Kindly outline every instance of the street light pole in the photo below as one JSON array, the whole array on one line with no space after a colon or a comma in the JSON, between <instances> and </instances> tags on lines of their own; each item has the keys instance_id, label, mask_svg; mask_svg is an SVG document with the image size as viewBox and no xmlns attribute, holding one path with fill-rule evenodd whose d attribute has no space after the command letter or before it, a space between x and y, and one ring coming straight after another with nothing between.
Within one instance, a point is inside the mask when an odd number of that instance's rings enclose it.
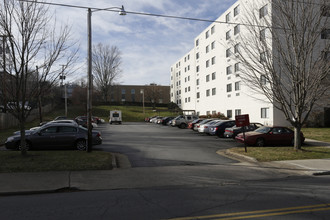
<instances>
[{"instance_id":1,"label":"street light pole","mask_svg":"<svg viewBox=\"0 0 330 220\"><path fill-rule=\"evenodd\" d=\"M122 8L117 7L113 7L104 9L99 9L92 11L91 8L88 8L87 19L88 42L88 79L87 100L87 119L88 137L87 142L86 149L87 153L92 151L92 89L93 85L92 68L92 33L91 22L92 12L103 10L116 9L120 9L119 14L120 15L126 15L126 13L124 9L124 6L120 7Z\"/></svg>"},{"instance_id":2,"label":"street light pole","mask_svg":"<svg viewBox=\"0 0 330 220\"><path fill-rule=\"evenodd\" d=\"M91 152L92 150L92 126L91 122L92 112L92 40L91 23L91 19L92 13L91 8L88 8L87 22L88 32L88 81L87 100L87 122L88 130L87 149L86 147L87 152Z\"/></svg>"}]
</instances>

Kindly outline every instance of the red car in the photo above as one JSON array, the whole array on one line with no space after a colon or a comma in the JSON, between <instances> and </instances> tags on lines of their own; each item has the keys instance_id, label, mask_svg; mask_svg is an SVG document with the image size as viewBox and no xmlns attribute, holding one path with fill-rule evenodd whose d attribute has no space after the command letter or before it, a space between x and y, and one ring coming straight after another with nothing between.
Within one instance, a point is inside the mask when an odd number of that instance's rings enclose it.
<instances>
[{"instance_id":1,"label":"red car","mask_svg":"<svg viewBox=\"0 0 330 220\"><path fill-rule=\"evenodd\" d=\"M294 131L286 127L274 126L272 127L264 126L259 128L254 131L248 132L245 133L245 143L248 145L255 145L260 147L268 145L293 145L294 141ZM237 135L235 139L239 142L244 143L244 140L243 133L241 133ZM301 143L303 143L305 139L305 138L302 132L301 133Z\"/></svg>"}]
</instances>

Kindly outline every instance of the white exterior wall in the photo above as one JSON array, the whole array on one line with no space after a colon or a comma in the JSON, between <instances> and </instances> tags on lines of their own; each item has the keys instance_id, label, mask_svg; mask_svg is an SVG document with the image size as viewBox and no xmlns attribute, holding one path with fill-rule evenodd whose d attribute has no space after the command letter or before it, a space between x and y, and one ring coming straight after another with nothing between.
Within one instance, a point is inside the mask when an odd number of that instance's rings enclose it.
<instances>
[{"instance_id":1,"label":"white exterior wall","mask_svg":"<svg viewBox=\"0 0 330 220\"><path fill-rule=\"evenodd\" d=\"M217 19L220 23L213 23L195 38L194 47L191 51L177 61L171 68L171 101L178 104L183 110L194 110L200 115L212 114L214 112L219 112L223 113L228 117L231 110L231 119L235 119L235 112L239 114L249 114L251 122L259 122L268 125L288 125L282 113L274 109L273 105L262 95L253 93L247 84L240 83L240 88L235 91L235 83L240 82L240 71L234 71L236 62L232 40L226 40L226 33L231 30L231 39L239 40L239 36L247 34L243 25L240 25L240 32L234 36L234 28L236 24L243 23L242 18L244 15L244 8L251 7L252 3L257 13L261 7L268 3L269 8L268 12L270 17L271 10L271 6L268 0L261 0L250 2L238 1L233 5ZM267 108L267 117L261 117L261 108ZM226 50L231 48L232 52L231 57L226 57ZM232 66L232 74L227 74L227 66ZM234 16L234 9L238 6L240 13ZM229 13L230 19L229 23L223 23ZM184 72L186 65L190 65L190 72ZM230 83L232 87L232 91L228 92L226 87ZM212 89L216 88L216 94L212 96ZM185 82L185 78L190 75L190 81ZM212 73L216 73L216 78L212 80ZM185 92L186 87L190 87L190 92ZM206 52L206 46L209 46L209 53ZM215 58L215 64L212 64L212 58ZM206 67L206 63L209 59L209 67ZM182 86L175 86L180 81ZM185 61L189 53L190 59ZM181 96L176 93L181 90ZM215 48L211 48L213 41ZM199 72L195 71L199 65ZM205 78L209 74L209 81ZM198 52L199 58L195 59ZM185 101L190 97L190 102ZM195 84L199 79L199 85ZM207 90L209 90L209 96L207 96ZM197 93L201 94L199 99ZM208 31L208 37L205 36ZM195 44L198 40L198 45Z\"/></svg>"}]
</instances>

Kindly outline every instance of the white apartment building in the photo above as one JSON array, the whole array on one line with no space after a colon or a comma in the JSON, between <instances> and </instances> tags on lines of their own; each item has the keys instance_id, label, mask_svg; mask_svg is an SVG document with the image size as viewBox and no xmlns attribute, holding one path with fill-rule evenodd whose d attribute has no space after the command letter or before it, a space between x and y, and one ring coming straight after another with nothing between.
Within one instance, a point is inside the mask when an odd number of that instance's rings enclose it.
<instances>
[{"instance_id":1,"label":"white apartment building","mask_svg":"<svg viewBox=\"0 0 330 220\"><path fill-rule=\"evenodd\" d=\"M281 111L277 110L262 94L257 94L249 88L249 86L242 83L240 76L242 65L234 58L240 48L240 42L234 45L230 39L239 39L240 35L244 34L245 29L243 20L246 4L253 4L256 9L265 16L270 16L271 10L270 0L250 1L239 0L226 11L213 23L195 38L193 49L187 53L171 66L171 101L179 105L182 110L194 110L199 115L207 115L219 112L234 120L236 115L249 114L251 122L259 122L268 125L289 125Z\"/></svg>"}]
</instances>

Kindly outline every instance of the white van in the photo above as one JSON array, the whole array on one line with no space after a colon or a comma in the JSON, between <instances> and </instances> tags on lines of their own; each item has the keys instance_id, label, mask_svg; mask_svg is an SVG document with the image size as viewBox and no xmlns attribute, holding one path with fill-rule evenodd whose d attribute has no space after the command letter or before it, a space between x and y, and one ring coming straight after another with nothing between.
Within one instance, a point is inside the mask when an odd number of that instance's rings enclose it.
<instances>
[{"instance_id":1,"label":"white van","mask_svg":"<svg viewBox=\"0 0 330 220\"><path fill-rule=\"evenodd\" d=\"M110 124L115 123L121 124L122 122L122 114L120 110L114 110L110 111L110 117L109 122Z\"/></svg>"}]
</instances>

